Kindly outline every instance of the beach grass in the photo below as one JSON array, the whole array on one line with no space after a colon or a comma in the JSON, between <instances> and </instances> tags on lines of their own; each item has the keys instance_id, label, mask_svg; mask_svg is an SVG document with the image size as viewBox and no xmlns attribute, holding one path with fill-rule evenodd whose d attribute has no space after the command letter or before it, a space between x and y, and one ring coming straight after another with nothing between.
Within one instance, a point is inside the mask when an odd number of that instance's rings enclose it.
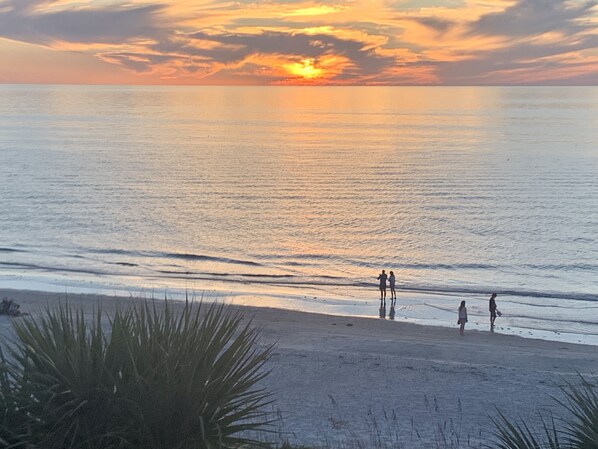
<instances>
[{"instance_id":1,"label":"beach grass","mask_svg":"<svg viewBox=\"0 0 598 449\"><path fill-rule=\"evenodd\" d=\"M562 414L556 417L552 416L548 417L540 416L540 424L539 428L530 425L523 420L513 420L498 410L498 417L493 419L496 430L494 434L497 441L495 448L500 449L598 449L598 379L595 375L592 380L580 375L577 382L566 381L561 388L565 399L554 399L561 407Z\"/></svg>"}]
</instances>

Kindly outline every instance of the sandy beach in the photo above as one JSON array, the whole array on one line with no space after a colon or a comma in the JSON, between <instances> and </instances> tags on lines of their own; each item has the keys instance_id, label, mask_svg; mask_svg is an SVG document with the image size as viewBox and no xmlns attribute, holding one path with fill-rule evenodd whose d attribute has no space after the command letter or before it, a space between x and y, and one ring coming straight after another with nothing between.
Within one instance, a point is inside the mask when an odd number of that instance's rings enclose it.
<instances>
[{"instance_id":1,"label":"sandy beach","mask_svg":"<svg viewBox=\"0 0 598 449\"><path fill-rule=\"evenodd\" d=\"M377 319L330 316L269 308L242 307L245 316L261 329L264 344L276 343L276 351L270 363L271 373L264 383L274 393L275 402L271 411L282 418L276 427L282 434L279 439L298 444L334 444L351 445L359 443L371 445L387 444L396 447L437 447L437 442L445 440L457 447L478 447L491 433L490 417L499 409L509 416L535 419L539 410L546 412L558 408L551 396L561 396L559 386L577 375L595 373L598 367L598 351L597 347L523 338L473 330L460 337L457 329L423 326ZM7 296L20 304L23 311L35 316L47 305L52 306L65 299L63 294L9 290L0 290L0 298ZM99 301L105 312L110 313L119 303L126 304L129 298L69 294L69 302L91 311ZM11 321L21 319L0 315L0 331L5 336L10 335Z\"/></svg>"}]
</instances>

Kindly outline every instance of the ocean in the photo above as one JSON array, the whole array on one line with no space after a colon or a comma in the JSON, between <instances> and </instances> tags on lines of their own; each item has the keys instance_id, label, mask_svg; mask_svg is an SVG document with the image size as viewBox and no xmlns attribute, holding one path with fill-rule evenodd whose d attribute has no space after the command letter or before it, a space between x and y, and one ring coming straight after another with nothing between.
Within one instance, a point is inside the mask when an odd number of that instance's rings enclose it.
<instances>
[{"instance_id":1,"label":"ocean","mask_svg":"<svg viewBox=\"0 0 598 449\"><path fill-rule=\"evenodd\" d=\"M382 269L395 271L398 289L395 320L455 327L458 302L467 299L471 328L488 329L488 295L494 291L503 316L497 320L497 331L531 337L598 344L598 87L239 87L59 86L0 85L0 287L54 291L179 297L185 292L231 302L337 314L380 317L376 278Z\"/></svg>"}]
</instances>

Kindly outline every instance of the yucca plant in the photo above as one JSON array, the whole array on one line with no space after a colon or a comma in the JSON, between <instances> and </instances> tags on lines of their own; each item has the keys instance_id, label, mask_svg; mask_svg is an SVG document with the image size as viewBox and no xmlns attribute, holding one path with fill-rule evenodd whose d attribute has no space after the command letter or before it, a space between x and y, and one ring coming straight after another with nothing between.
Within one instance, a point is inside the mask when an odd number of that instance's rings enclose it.
<instances>
[{"instance_id":1,"label":"yucca plant","mask_svg":"<svg viewBox=\"0 0 598 449\"><path fill-rule=\"evenodd\" d=\"M547 420L541 417L541 430L529 426L524 420L512 421L499 411L498 418L492 419L495 426L494 434L498 442L488 447L500 449L598 449L598 395L596 391L596 386L580 375L580 383L567 382L562 389L565 399L555 401L563 407L563 415L555 422L554 418Z\"/></svg>"},{"instance_id":2,"label":"yucca plant","mask_svg":"<svg viewBox=\"0 0 598 449\"><path fill-rule=\"evenodd\" d=\"M548 422L544 418L540 417L542 425L539 431L527 425L526 421L513 422L499 411L499 415L498 419L493 419L494 424L496 429L495 434L498 440L498 444L489 446L498 449L563 449L569 447L562 444L559 435L554 419L552 419Z\"/></svg>"},{"instance_id":3,"label":"yucca plant","mask_svg":"<svg viewBox=\"0 0 598 449\"><path fill-rule=\"evenodd\" d=\"M14 392L14 385L11 381L4 353L0 347L0 447L20 448L26 446L28 425L30 420L26 410L18 405Z\"/></svg>"},{"instance_id":4,"label":"yucca plant","mask_svg":"<svg viewBox=\"0 0 598 449\"><path fill-rule=\"evenodd\" d=\"M15 324L16 339L11 346L11 360L3 363L10 383L7 396L21 415L26 409L28 433L21 440L38 449L83 449L138 448L157 449L234 448L246 444L260 444L247 436L249 431L267 428L270 421L263 408L271 401L268 392L257 385L267 374L263 366L271 355L272 347L258 347L258 332L248 324L242 325L242 316L221 305L206 306L187 304L176 313L168 302L158 306L154 303L140 302L115 312L104 329L101 310L97 310L87 320L82 310L63 305L53 310L47 310L41 318L25 320Z\"/></svg>"},{"instance_id":5,"label":"yucca plant","mask_svg":"<svg viewBox=\"0 0 598 449\"><path fill-rule=\"evenodd\" d=\"M571 446L576 449L598 449L598 399L597 388L598 377L594 376L594 384L593 384L580 375L580 386L568 382L564 390L566 401L560 402L569 412L573 418L566 421L563 432L567 439L571 442Z\"/></svg>"}]
</instances>

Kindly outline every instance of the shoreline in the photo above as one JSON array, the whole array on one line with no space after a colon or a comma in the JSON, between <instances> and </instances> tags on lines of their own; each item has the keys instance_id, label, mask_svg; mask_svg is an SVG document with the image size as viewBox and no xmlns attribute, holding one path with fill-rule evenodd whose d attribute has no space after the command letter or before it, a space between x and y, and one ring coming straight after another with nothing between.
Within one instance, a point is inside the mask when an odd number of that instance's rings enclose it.
<instances>
[{"instance_id":1,"label":"shoreline","mask_svg":"<svg viewBox=\"0 0 598 449\"><path fill-rule=\"evenodd\" d=\"M453 335L459 337L458 326L453 328L423 324L416 322L398 321L377 318L373 316L351 315L346 315L289 309L266 305L262 306L239 303L217 294L202 296L208 299L204 303L209 304L213 302L220 303L239 310L245 315L256 317L275 315L281 315L293 322L306 320L315 321L327 321L331 319L346 320L364 323L378 322L380 326L388 326L388 330L402 334L416 334L419 339L427 335L433 339L442 338L452 340ZM41 311L43 305L63 303L66 299L72 305L76 303L83 306L84 310L89 310L91 305L101 302L102 306L107 306L106 310L109 314L117 304L125 305L132 301L154 300L160 303L164 300L164 296L156 296L152 298L133 295L129 296L94 293L62 293L37 290L0 288L0 299L5 297L16 300L21 306L21 310L35 316ZM524 342L531 341L549 347L556 345L569 345L595 349L594 345L571 342L563 342L497 332L492 333L486 330L474 329L466 327L466 335L475 335L476 341L486 342L503 343L519 342L522 346L526 346ZM184 305L184 299L174 299L167 297L171 304L177 307ZM34 311L25 309L32 306L39 308ZM191 302L201 302L196 298L191 298ZM367 323L365 327L372 327Z\"/></svg>"},{"instance_id":2,"label":"shoreline","mask_svg":"<svg viewBox=\"0 0 598 449\"><path fill-rule=\"evenodd\" d=\"M167 286L153 287L69 282L51 283L24 279L20 281L0 280L0 295L4 291L20 291L43 292L56 295L80 295L110 297L151 297L184 300L186 295L220 301L235 305L273 308L334 316L386 319L398 323L412 323L423 326L451 329L455 328L458 304L464 298L467 302L469 321L466 329L489 333L488 297L480 294L464 295L451 293L406 291L397 288L398 302L392 318L388 299L386 310L381 310L378 290L353 290L339 286L335 289L311 288L292 288L275 284L236 284L232 286L221 282L187 286ZM556 300L545 299L537 303L529 303L526 299L505 295L497 297L498 307L504 314L496 320L495 333L559 342L598 346L598 321L580 321L580 314L590 309L598 310L598 304L592 301L577 301L573 304L563 304Z\"/></svg>"},{"instance_id":3,"label":"shoreline","mask_svg":"<svg viewBox=\"0 0 598 449\"><path fill-rule=\"evenodd\" d=\"M282 418L277 425L279 437L294 444L348 444L367 443L378 432L386 443L406 447L425 447L438 439L440 426L452 426L451 437L474 442L489 439L492 428L488 418L498 408L512 418L522 417L534 422L537 418L537 410L559 411L551 396L562 398L559 386L566 380L574 380L578 373L591 374L598 365L598 351L592 346L543 340L468 330L462 338L456 329L358 317L337 316L271 308L230 304L261 330L261 343L266 344L276 343L276 349L268 367L272 371L263 384L275 395L271 413ZM65 294L1 289L0 297L8 296L20 304L22 310L35 316L47 305L56 304ZM88 313L99 300L105 313L110 313L117 304L125 305L134 298L68 293L69 304L82 306ZM1 332L5 337L10 331L13 317L1 316L0 321ZM176 308L184 302L171 301Z\"/></svg>"}]
</instances>

